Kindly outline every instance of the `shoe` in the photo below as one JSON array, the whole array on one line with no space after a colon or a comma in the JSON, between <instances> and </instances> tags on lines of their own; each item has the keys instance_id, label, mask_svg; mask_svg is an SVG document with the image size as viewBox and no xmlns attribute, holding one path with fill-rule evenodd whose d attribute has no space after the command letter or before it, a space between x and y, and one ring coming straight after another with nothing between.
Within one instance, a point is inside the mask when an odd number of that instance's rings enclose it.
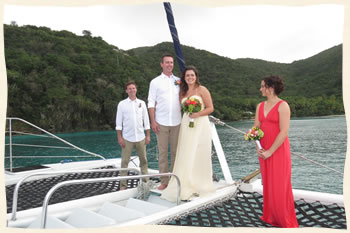
<instances>
[{"instance_id":1,"label":"shoe","mask_svg":"<svg viewBox=\"0 0 350 233\"><path fill-rule=\"evenodd\" d=\"M163 190L169 185L165 184L161 184L158 188L158 190Z\"/></svg>"}]
</instances>

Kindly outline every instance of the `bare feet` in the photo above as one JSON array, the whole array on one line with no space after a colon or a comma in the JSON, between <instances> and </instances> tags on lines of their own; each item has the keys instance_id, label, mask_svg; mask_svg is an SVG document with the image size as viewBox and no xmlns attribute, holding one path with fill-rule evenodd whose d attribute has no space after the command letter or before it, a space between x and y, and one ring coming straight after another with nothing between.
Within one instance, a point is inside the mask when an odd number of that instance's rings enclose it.
<instances>
[{"instance_id":1,"label":"bare feet","mask_svg":"<svg viewBox=\"0 0 350 233\"><path fill-rule=\"evenodd\" d=\"M165 184L161 184L158 188L158 190L163 190L169 185Z\"/></svg>"},{"instance_id":2,"label":"bare feet","mask_svg":"<svg viewBox=\"0 0 350 233\"><path fill-rule=\"evenodd\" d=\"M126 188L125 187L121 187L120 190L121 191L126 190Z\"/></svg>"}]
</instances>

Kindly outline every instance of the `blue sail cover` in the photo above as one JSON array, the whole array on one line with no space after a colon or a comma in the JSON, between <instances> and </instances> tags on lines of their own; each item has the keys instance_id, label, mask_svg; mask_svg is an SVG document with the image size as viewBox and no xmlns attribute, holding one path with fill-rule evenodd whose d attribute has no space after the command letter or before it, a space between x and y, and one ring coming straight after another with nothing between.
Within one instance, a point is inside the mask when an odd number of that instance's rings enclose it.
<instances>
[{"instance_id":1,"label":"blue sail cover","mask_svg":"<svg viewBox=\"0 0 350 233\"><path fill-rule=\"evenodd\" d=\"M181 46L177 32L177 31L174 20L172 9L170 3L171 2L164 2L164 7L166 12L167 18L168 23L171 34L173 41L175 51L177 60L179 64L180 70L182 73L185 68L185 65L184 58L182 53Z\"/></svg>"}]
</instances>

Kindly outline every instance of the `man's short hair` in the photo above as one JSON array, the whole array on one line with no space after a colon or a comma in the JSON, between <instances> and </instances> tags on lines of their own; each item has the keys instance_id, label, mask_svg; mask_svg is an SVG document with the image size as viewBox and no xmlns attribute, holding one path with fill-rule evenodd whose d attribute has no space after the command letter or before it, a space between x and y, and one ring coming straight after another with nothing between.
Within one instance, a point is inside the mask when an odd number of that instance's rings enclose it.
<instances>
[{"instance_id":1,"label":"man's short hair","mask_svg":"<svg viewBox=\"0 0 350 233\"><path fill-rule=\"evenodd\" d=\"M135 85L136 89L137 87L137 86L135 82L136 81L130 80L132 81L128 81L125 85L125 91L129 85Z\"/></svg>"},{"instance_id":2,"label":"man's short hair","mask_svg":"<svg viewBox=\"0 0 350 233\"><path fill-rule=\"evenodd\" d=\"M166 57L170 57L173 58L174 61L174 59L173 55L169 53L164 53L166 54L163 54L161 59L161 63L163 63L163 59Z\"/></svg>"}]
</instances>

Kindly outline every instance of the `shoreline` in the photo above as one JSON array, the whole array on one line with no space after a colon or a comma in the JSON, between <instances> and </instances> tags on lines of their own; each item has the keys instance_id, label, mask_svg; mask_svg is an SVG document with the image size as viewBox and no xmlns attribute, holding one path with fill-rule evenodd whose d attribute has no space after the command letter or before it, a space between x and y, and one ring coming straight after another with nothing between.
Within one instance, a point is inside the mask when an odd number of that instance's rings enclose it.
<instances>
[{"instance_id":1,"label":"shoreline","mask_svg":"<svg viewBox=\"0 0 350 233\"><path fill-rule=\"evenodd\" d=\"M341 117L346 117L346 114L336 114L334 115L315 116L297 116L291 117L291 120L296 120L298 118L324 118ZM247 121L251 121L253 120L254 122L255 117L250 117L252 118L246 118L241 120L233 121L222 121L226 123L233 122L238 122Z\"/></svg>"}]
</instances>

